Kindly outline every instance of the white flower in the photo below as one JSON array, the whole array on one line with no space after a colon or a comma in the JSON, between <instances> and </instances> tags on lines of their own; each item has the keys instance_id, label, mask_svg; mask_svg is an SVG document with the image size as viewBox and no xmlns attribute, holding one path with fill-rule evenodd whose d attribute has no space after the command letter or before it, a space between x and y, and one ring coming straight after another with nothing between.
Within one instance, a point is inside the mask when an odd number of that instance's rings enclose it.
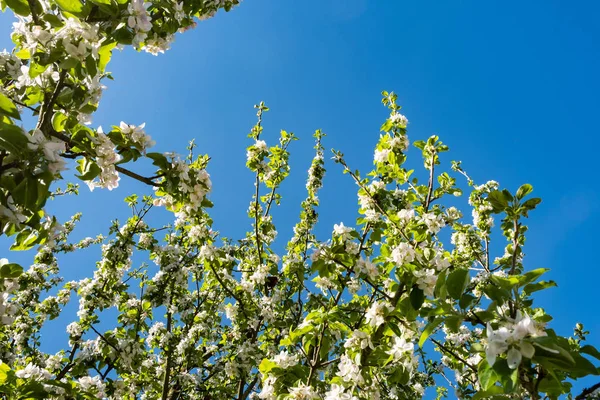
<instances>
[{"instance_id":1,"label":"white flower","mask_svg":"<svg viewBox=\"0 0 600 400\"><path fill-rule=\"evenodd\" d=\"M298 363L299 359L298 355L290 355L286 350L282 350L280 353L273 358L273 362L274 362L284 369L291 367L292 367Z\"/></svg>"},{"instance_id":2,"label":"white flower","mask_svg":"<svg viewBox=\"0 0 600 400\"><path fill-rule=\"evenodd\" d=\"M351 233L354 230L350 227L346 227L343 223L338 224L340 225L336 224L334 225L334 229L333 233L336 235L341 237L344 241L351 238Z\"/></svg>"},{"instance_id":3,"label":"white flower","mask_svg":"<svg viewBox=\"0 0 600 400\"><path fill-rule=\"evenodd\" d=\"M41 150L45 158L48 162L49 169L53 174L65 169L65 162L61 156L66 150L66 146L65 142L55 139L47 139L41 130L36 129L32 133L32 135L28 135L28 148L32 150Z\"/></svg>"},{"instance_id":4,"label":"white flower","mask_svg":"<svg viewBox=\"0 0 600 400\"><path fill-rule=\"evenodd\" d=\"M413 209L401 209L397 214L398 217L403 224L408 224L413 218L414 220L415 213Z\"/></svg>"},{"instance_id":5,"label":"white flower","mask_svg":"<svg viewBox=\"0 0 600 400\"><path fill-rule=\"evenodd\" d=\"M398 360L403 357L404 354L409 353L411 356L414 346L412 343L406 341L404 337L400 337L394 336L394 342L391 348L385 353L392 355L394 358L394 360Z\"/></svg>"},{"instance_id":6,"label":"white flower","mask_svg":"<svg viewBox=\"0 0 600 400\"><path fill-rule=\"evenodd\" d=\"M26 379L31 379L37 381L43 380L50 379L51 375L48 371L30 363L25 367L26 368L16 371L15 375L19 378Z\"/></svg>"},{"instance_id":7,"label":"white flower","mask_svg":"<svg viewBox=\"0 0 600 400\"><path fill-rule=\"evenodd\" d=\"M289 394L288 398L298 400L304 400L319 399L318 393L311 387L304 384L300 384L300 386L289 389Z\"/></svg>"},{"instance_id":8,"label":"white flower","mask_svg":"<svg viewBox=\"0 0 600 400\"><path fill-rule=\"evenodd\" d=\"M119 128L124 135L129 136L135 143L140 145L144 151L148 148L152 147L155 143L148 134L144 131L145 122L138 126L127 124L121 120Z\"/></svg>"},{"instance_id":9,"label":"white flower","mask_svg":"<svg viewBox=\"0 0 600 400\"><path fill-rule=\"evenodd\" d=\"M427 226L427 231L433 234L437 234L441 229L441 228L445 226L445 222L442 215L436 215L433 213L426 213L421 216L421 222Z\"/></svg>"},{"instance_id":10,"label":"white flower","mask_svg":"<svg viewBox=\"0 0 600 400\"><path fill-rule=\"evenodd\" d=\"M345 353L340 358L340 362L338 366L339 370L337 375L341 377L344 382L352 382L358 384L363 384L364 380L360 372L360 367L353 362Z\"/></svg>"},{"instance_id":11,"label":"white flower","mask_svg":"<svg viewBox=\"0 0 600 400\"><path fill-rule=\"evenodd\" d=\"M381 150L376 150L374 154L374 160L376 163L380 163L387 162L390 151L389 149L383 149Z\"/></svg>"},{"instance_id":12,"label":"white flower","mask_svg":"<svg viewBox=\"0 0 600 400\"><path fill-rule=\"evenodd\" d=\"M346 341L344 345L345 348L352 348L357 347L361 349L369 348L374 349L374 346L371 340L370 335L362 331L358 330L354 330L352 334Z\"/></svg>"},{"instance_id":13,"label":"white flower","mask_svg":"<svg viewBox=\"0 0 600 400\"><path fill-rule=\"evenodd\" d=\"M96 187L106 188L111 190L117 187L120 179L119 175L115 168L115 164L122 159L122 156L116 153L114 144L103 131L100 126L97 130L97 136L94 140L95 144L96 161L101 170L98 181L86 181L91 191Z\"/></svg>"},{"instance_id":14,"label":"white flower","mask_svg":"<svg viewBox=\"0 0 600 400\"><path fill-rule=\"evenodd\" d=\"M275 393L274 383L276 382L276 378L274 377L267 377L262 383L262 387L260 392L258 396L258 398L265 400L276 400L277 397Z\"/></svg>"},{"instance_id":15,"label":"white flower","mask_svg":"<svg viewBox=\"0 0 600 400\"><path fill-rule=\"evenodd\" d=\"M147 9L150 5L150 3L147 3L142 0L132 0L128 6L128 11L130 15L128 19L128 26L136 31L147 32L152 29L152 25L150 16L147 11Z\"/></svg>"},{"instance_id":16,"label":"white flower","mask_svg":"<svg viewBox=\"0 0 600 400\"><path fill-rule=\"evenodd\" d=\"M390 115L390 120L395 124L402 128L406 128L406 127L408 123L408 119L403 115L399 113L395 112Z\"/></svg>"},{"instance_id":17,"label":"white flower","mask_svg":"<svg viewBox=\"0 0 600 400\"><path fill-rule=\"evenodd\" d=\"M417 277L417 283L419 288L423 291L426 296L433 296L435 287L437 282L437 276L434 269L426 269L422 270L418 270L414 271L414 276Z\"/></svg>"},{"instance_id":18,"label":"white flower","mask_svg":"<svg viewBox=\"0 0 600 400\"><path fill-rule=\"evenodd\" d=\"M385 313L387 310L385 303L375 301L367 310L365 316L367 321L371 326L376 327L384 323L385 319Z\"/></svg>"},{"instance_id":19,"label":"white flower","mask_svg":"<svg viewBox=\"0 0 600 400\"><path fill-rule=\"evenodd\" d=\"M260 152L266 152L267 150L267 145L265 141L261 140L257 140L254 145L255 149L259 151Z\"/></svg>"},{"instance_id":20,"label":"white flower","mask_svg":"<svg viewBox=\"0 0 600 400\"><path fill-rule=\"evenodd\" d=\"M446 269L449 268L451 264L450 261L445 258L440 254L436 254L436 256L431 260L431 264L433 264L439 272Z\"/></svg>"},{"instance_id":21,"label":"white flower","mask_svg":"<svg viewBox=\"0 0 600 400\"><path fill-rule=\"evenodd\" d=\"M79 378L78 382L81 388L85 391L91 391L95 393L97 398L102 398L105 396L104 392L105 388L105 384L101 380L99 376L92 377L87 376Z\"/></svg>"},{"instance_id":22,"label":"white flower","mask_svg":"<svg viewBox=\"0 0 600 400\"><path fill-rule=\"evenodd\" d=\"M376 264L372 263L367 257L366 259L360 258L356 264L356 268L358 273L367 275L371 280L376 280L379 276L380 273L378 269Z\"/></svg>"},{"instance_id":23,"label":"white flower","mask_svg":"<svg viewBox=\"0 0 600 400\"><path fill-rule=\"evenodd\" d=\"M504 352L508 349L508 340L510 336L510 331L506 327L502 327L495 331L492 328L490 323L488 321L487 328L487 334L488 342L486 350L486 357L488 362L490 366L493 366L496 360L497 356Z\"/></svg>"},{"instance_id":24,"label":"white flower","mask_svg":"<svg viewBox=\"0 0 600 400\"><path fill-rule=\"evenodd\" d=\"M401 151L405 151L408 149L409 145L409 140L407 136L403 135L399 137L394 137L390 142L391 147L395 149L397 149Z\"/></svg>"},{"instance_id":25,"label":"white flower","mask_svg":"<svg viewBox=\"0 0 600 400\"><path fill-rule=\"evenodd\" d=\"M68 38L63 38L62 42L65 49L70 56L79 60L84 61L87 56L89 52L89 47L86 41L82 40L76 45L71 42Z\"/></svg>"},{"instance_id":26,"label":"white flower","mask_svg":"<svg viewBox=\"0 0 600 400\"><path fill-rule=\"evenodd\" d=\"M399 266L414 261L416 254L415 250L406 242L401 242L397 247L393 249L390 258Z\"/></svg>"},{"instance_id":27,"label":"white flower","mask_svg":"<svg viewBox=\"0 0 600 400\"><path fill-rule=\"evenodd\" d=\"M344 387L336 384L332 384L329 391L325 393L325 400L359 400L358 398L350 393L344 393L345 390Z\"/></svg>"},{"instance_id":28,"label":"white flower","mask_svg":"<svg viewBox=\"0 0 600 400\"><path fill-rule=\"evenodd\" d=\"M82 328L80 324L76 322L72 322L67 326L66 330L69 335L75 338L77 338L81 336L83 332Z\"/></svg>"}]
</instances>

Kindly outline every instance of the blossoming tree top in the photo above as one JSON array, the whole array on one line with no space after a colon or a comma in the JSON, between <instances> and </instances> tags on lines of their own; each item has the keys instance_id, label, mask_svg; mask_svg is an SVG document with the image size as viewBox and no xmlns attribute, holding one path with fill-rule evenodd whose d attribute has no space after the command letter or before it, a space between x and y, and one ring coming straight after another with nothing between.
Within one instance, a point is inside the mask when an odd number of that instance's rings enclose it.
<instances>
[{"instance_id":1,"label":"blossoming tree top","mask_svg":"<svg viewBox=\"0 0 600 400\"><path fill-rule=\"evenodd\" d=\"M109 74L105 69L115 48L129 46L155 54L167 51L177 31L184 31L223 8L228 11L238 0L152 0L0 0L1 9L10 8L18 17L12 37L15 49L0 54L0 231L14 240L13 251L36 249L35 262L28 268L0 259L0 399L46 399L101 398L120 399L412 399L422 397L428 387L437 386L436 397L556 399L563 395L597 399L598 384L572 395L572 381L598 372L599 351L585 343L586 330L578 323L572 337L561 337L552 330L550 314L534 305L533 295L556 284L539 278L548 270L525 267L525 218L540 203L527 183L513 193L491 181L477 186L456 161L445 165L439 157L449 149L435 136L414 143L424 159L423 174L404 168L409 146L406 117L400 113L395 94L383 91L383 104L389 108L374 155L374 169L365 176L347 166L342 153L334 152L333 158L358 186L358 216L355 226L336 224L329 240L319 240L314 232L325 163L322 131L315 131L315 155L310 167L299 219L282 255L272 249L277 233L271 211L282 199L278 189L289 173L289 147L297 137L282 130L275 145L268 146L263 130L264 102L256 106L258 121L249 134L246 166L255 173L255 189L248 210L250 227L244 239L228 240L211 229L209 156L195 156L192 143L186 156L148 151L154 144L144 128L122 122L108 130L89 127ZM64 181L60 172L73 167L89 188L116 189L123 175L154 187L154 196L125 198L134 215L124 223L115 222L107 234L72 243L70 236L80 216L62 222L45 212L46 202L79 192L76 183ZM101 244L102 254L90 278L64 283L59 273L64 254ZM40 331L47 321L58 317L68 303L78 302L77 318L65 327L69 347L53 354L46 353ZM503 254L495 254L491 242L495 219L507 243ZM134 161L148 157L157 169L151 177L134 172ZM151 215L163 207L175 217L171 225L153 226ZM470 191L467 216L448 201ZM114 327L99 322L106 309L118 314ZM36 125L25 129L18 124L22 115L33 115ZM138 263L140 254L156 266Z\"/></svg>"}]
</instances>

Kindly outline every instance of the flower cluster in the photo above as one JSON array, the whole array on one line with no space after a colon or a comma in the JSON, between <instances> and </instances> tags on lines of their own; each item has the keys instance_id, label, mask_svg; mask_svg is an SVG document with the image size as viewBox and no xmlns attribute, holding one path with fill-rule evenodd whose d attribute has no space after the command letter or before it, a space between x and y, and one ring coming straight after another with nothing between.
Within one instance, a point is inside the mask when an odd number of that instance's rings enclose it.
<instances>
[{"instance_id":1,"label":"flower cluster","mask_svg":"<svg viewBox=\"0 0 600 400\"><path fill-rule=\"evenodd\" d=\"M508 319L495 330L492 327L491 323L487 323L487 340L486 353L487 361L492 367L495 363L497 358L500 354L506 353L506 357L509 368L514 369L518 367L523 357L530 359L535 355L535 347L529 339L538 337L547 336L542 325L532 320L529 316L518 311L515 319Z\"/></svg>"}]
</instances>

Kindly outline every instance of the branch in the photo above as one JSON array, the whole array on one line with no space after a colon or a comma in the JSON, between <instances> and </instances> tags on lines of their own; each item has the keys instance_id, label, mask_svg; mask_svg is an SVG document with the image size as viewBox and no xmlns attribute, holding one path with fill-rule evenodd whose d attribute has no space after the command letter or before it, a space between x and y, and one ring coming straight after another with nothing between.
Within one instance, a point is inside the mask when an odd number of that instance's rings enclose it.
<instances>
[{"instance_id":1,"label":"branch","mask_svg":"<svg viewBox=\"0 0 600 400\"><path fill-rule=\"evenodd\" d=\"M163 381L163 385L162 400L167 400L169 392L169 388L171 360L173 350L172 347L172 343L171 343L168 350L165 368L165 372ZM168 311L167 316L167 331L171 334L172 315L170 311Z\"/></svg>"},{"instance_id":2,"label":"branch","mask_svg":"<svg viewBox=\"0 0 600 400\"><path fill-rule=\"evenodd\" d=\"M600 389L600 382L588 388L585 388L579 395L575 397L575 400L583 400L585 399L594 392L598 389Z\"/></svg>"},{"instance_id":3,"label":"branch","mask_svg":"<svg viewBox=\"0 0 600 400\"><path fill-rule=\"evenodd\" d=\"M520 225L518 223L518 219L515 218L514 221L513 227L514 231L513 240L513 245L512 264L511 269L509 275L513 275L515 271L516 267L517 257L517 252L519 248L518 240L519 234L519 229Z\"/></svg>"},{"instance_id":4,"label":"branch","mask_svg":"<svg viewBox=\"0 0 600 400\"><path fill-rule=\"evenodd\" d=\"M125 175L151 186L160 186L155 182L150 179L151 178L144 177L140 175L122 167L118 165L115 165L115 169L119 172L124 174Z\"/></svg>"},{"instance_id":5,"label":"branch","mask_svg":"<svg viewBox=\"0 0 600 400\"><path fill-rule=\"evenodd\" d=\"M35 0L27 0L31 13L32 19L36 25L40 25L40 22L36 11L35 10Z\"/></svg>"},{"instance_id":6,"label":"branch","mask_svg":"<svg viewBox=\"0 0 600 400\"><path fill-rule=\"evenodd\" d=\"M52 130L50 124L51 119L52 117L54 104L58 96L60 91L63 87L67 72L66 70L62 70L60 73L58 82L52 94L48 100L43 103L40 109L40 114L36 128L46 132L43 133L48 133ZM34 0L27 0L31 2Z\"/></svg>"},{"instance_id":7,"label":"branch","mask_svg":"<svg viewBox=\"0 0 600 400\"><path fill-rule=\"evenodd\" d=\"M75 354L79 347L79 343L75 343L71 351L71 352L68 363L65 366L57 375L55 379L56 381L60 381L68 372L70 368L74 365L73 361L75 356Z\"/></svg>"},{"instance_id":8,"label":"branch","mask_svg":"<svg viewBox=\"0 0 600 400\"><path fill-rule=\"evenodd\" d=\"M425 206L425 212L427 212L429 208L430 204L432 200L433 187L434 183L434 175L435 155L435 151L432 155L432 156L429 179L428 188L428 192L426 201Z\"/></svg>"},{"instance_id":9,"label":"branch","mask_svg":"<svg viewBox=\"0 0 600 400\"><path fill-rule=\"evenodd\" d=\"M442 344L438 341L432 338L429 339L435 344L442 350L447 353L451 355L463 363L473 371L477 374L477 369L469 363L456 353L453 351L447 348Z\"/></svg>"},{"instance_id":10,"label":"branch","mask_svg":"<svg viewBox=\"0 0 600 400\"><path fill-rule=\"evenodd\" d=\"M150 178L145 177L118 165L115 165L115 170L129 177L137 180L150 186L160 186ZM50 136L58 139L63 141L70 146L74 145L70 137L64 134L51 129L48 133ZM80 156L89 157L91 156L84 152L80 153L66 153L60 155L66 158L74 159Z\"/></svg>"}]
</instances>

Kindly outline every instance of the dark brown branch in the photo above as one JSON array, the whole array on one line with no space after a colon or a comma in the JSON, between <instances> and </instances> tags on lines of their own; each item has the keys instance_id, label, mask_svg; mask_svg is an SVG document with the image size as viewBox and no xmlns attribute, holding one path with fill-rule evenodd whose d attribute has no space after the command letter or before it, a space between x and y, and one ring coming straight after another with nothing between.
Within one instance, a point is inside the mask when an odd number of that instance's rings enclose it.
<instances>
[{"instance_id":1,"label":"dark brown branch","mask_svg":"<svg viewBox=\"0 0 600 400\"><path fill-rule=\"evenodd\" d=\"M35 0L27 0L31 13L32 19L36 25L40 25L40 22L36 11L35 10Z\"/></svg>"},{"instance_id":2,"label":"dark brown branch","mask_svg":"<svg viewBox=\"0 0 600 400\"><path fill-rule=\"evenodd\" d=\"M64 82L67 74L67 70L62 70L60 73L58 82L53 92L49 98L44 100L44 102L40 108L40 114L36 128L41 130L48 135L51 130L51 121L53 113L53 108L57 98L61 90L64 86Z\"/></svg>"},{"instance_id":3,"label":"dark brown branch","mask_svg":"<svg viewBox=\"0 0 600 400\"><path fill-rule=\"evenodd\" d=\"M70 369L74 364L73 362L76 352L77 351L79 347L79 343L75 343L71 351L71 352L68 363L65 366L57 375L55 379L55 380L59 381L63 378L64 378Z\"/></svg>"},{"instance_id":4,"label":"dark brown branch","mask_svg":"<svg viewBox=\"0 0 600 400\"><path fill-rule=\"evenodd\" d=\"M600 382L588 388L585 388L579 395L575 397L575 400L583 400L585 399L594 392L599 389L600 389Z\"/></svg>"},{"instance_id":5,"label":"dark brown branch","mask_svg":"<svg viewBox=\"0 0 600 400\"><path fill-rule=\"evenodd\" d=\"M173 351L172 347L172 343L171 343L167 352L167 355L163 383L162 400L167 400L169 392L170 373L172 353ZM169 310L167 313L167 332L171 334L172 322L172 315ZM171 298L172 300L172 293Z\"/></svg>"},{"instance_id":6,"label":"dark brown branch","mask_svg":"<svg viewBox=\"0 0 600 400\"><path fill-rule=\"evenodd\" d=\"M144 177L138 174L133 172L118 165L115 165L115 169L119 172L124 174L125 175L151 186L158 186L160 185L153 181L149 178Z\"/></svg>"},{"instance_id":7,"label":"dark brown branch","mask_svg":"<svg viewBox=\"0 0 600 400\"><path fill-rule=\"evenodd\" d=\"M465 360L455 352L447 348L442 344L438 341L430 337L430 340L435 344L443 351L451 355L463 363L473 371L477 374L477 369Z\"/></svg>"}]
</instances>

